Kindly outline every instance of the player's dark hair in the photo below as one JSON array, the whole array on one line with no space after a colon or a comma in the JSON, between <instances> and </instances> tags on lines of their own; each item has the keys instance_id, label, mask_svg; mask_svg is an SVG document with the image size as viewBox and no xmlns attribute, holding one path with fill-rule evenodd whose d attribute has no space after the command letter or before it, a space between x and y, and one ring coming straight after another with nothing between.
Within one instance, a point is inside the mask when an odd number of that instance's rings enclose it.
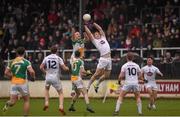
<instances>
[{"instance_id":1,"label":"player's dark hair","mask_svg":"<svg viewBox=\"0 0 180 117\"><path fill-rule=\"evenodd\" d=\"M126 56L126 57L129 61L133 61L134 57L134 56L133 52L128 52Z\"/></svg>"},{"instance_id":2,"label":"player's dark hair","mask_svg":"<svg viewBox=\"0 0 180 117\"><path fill-rule=\"evenodd\" d=\"M80 57L80 53L77 49L77 51L75 51L75 57L79 58Z\"/></svg>"},{"instance_id":3,"label":"player's dark hair","mask_svg":"<svg viewBox=\"0 0 180 117\"><path fill-rule=\"evenodd\" d=\"M146 57L148 58L155 59L151 56Z\"/></svg>"},{"instance_id":4,"label":"player's dark hair","mask_svg":"<svg viewBox=\"0 0 180 117\"><path fill-rule=\"evenodd\" d=\"M155 59L151 56L148 56L147 59L149 58L153 60Z\"/></svg>"},{"instance_id":5,"label":"player's dark hair","mask_svg":"<svg viewBox=\"0 0 180 117\"><path fill-rule=\"evenodd\" d=\"M51 50L51 53L55 54L57 51L58 50L56 46L52 46L50 50Z\"/></svg>"},{"instance_id":6,"label":"player's dark hair","mask_svg":"<svg viewBox=\"0 0 180 117\"><path fill-rule=\"evenodd\" d=\"M16 49L16 53L21 56L24 55L25 51L25 48L23 47L19 47Z\"/></svg>"}]
</instances>

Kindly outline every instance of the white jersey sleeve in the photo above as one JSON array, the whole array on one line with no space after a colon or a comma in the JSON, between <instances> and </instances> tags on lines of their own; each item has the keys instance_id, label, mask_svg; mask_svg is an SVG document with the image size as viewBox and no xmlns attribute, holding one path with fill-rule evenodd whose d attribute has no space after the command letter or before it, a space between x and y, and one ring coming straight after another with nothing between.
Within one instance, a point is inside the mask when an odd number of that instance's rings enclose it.
<instances>
[{"instance_id":1,"label":"white jersey sleeve","mask_svg":"<svg viewBox=\"0 0 180 117\"><path fill-rule=\"evenodd\" d=\"M64 65L63 59L59 57L58 58L58 62L60 65Z\"/></svg>"},{"instance_id":2,"label":"white jersey sleeve","mask_svg":"<svg viewBox=\"0 0 180 117\"><path fill-rule=\"evenodd\" d=\"M161 74L162 74L158 68L156 66L156 73Z\"/></svg>"},{"instance_id":3,"label":"white jersey sleeve","mask_svg":"<svg viewBox=\"0 0 180 117\"><path fill-rule=\"evenodd\" d=\"M45 57L42 62L42 64L46 64L46 62L47 58Z\"/></svg>"}]
</instances>

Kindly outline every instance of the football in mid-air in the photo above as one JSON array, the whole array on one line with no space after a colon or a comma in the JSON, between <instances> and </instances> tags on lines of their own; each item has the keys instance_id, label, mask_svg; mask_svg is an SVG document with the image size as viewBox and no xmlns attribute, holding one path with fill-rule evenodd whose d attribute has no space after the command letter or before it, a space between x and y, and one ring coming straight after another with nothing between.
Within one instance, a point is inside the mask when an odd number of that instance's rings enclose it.
<instances>
[{"instance_id":1,"label":"football in mid-air","mask_svg":"<svg viewBox=\"0 0 180 117\"><path fill-rule=\"evenodd\" d=\"M84 14L83 16L83 20L86 21L92 20L91 19L91 15L89 14Z\"/></svg>"}]
</instances>

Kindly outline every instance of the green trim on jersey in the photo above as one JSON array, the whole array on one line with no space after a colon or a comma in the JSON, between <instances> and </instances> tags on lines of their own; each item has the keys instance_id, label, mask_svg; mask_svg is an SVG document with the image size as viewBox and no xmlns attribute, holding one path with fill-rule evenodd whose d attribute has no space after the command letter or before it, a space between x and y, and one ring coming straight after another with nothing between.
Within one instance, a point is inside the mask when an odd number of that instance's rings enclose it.
<instances>
[{"instance_id":1,"label":"green trim on jersey","mask_svg":"<svg viewBox=\"0 0 180 117\"><path fill-rule=\"evenodd\" d=\"M30 65L31 67L31 65L30 61L27 60L23 58L17 58L12 61L10 63L8 67L11 71L13 75L14 76L18 78L26 79L27 77L27 69Z\"/></svg>"}]
</instances>

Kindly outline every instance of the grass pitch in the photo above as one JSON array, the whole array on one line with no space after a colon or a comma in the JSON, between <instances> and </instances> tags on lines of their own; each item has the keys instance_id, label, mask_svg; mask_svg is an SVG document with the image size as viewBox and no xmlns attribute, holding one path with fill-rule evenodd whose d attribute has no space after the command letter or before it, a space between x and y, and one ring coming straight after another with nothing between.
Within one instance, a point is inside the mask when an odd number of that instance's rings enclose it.
<instances>
[{"instance_id":1,"label":"grass pitch","mask_svg":"<svg viewBox=\"0 0 180 117\"><path fill-rule=\"evenodd\" d=\"M113 110L114 112L116 100L118 98L113 98L107 99L105 103L102 103L102 99L90 99L91 105L95 111L95 113L93 114L86 111L86 106L84 100L83 98L79 99L75 105L76 112L69 112L68 109L70 105L71 99L65 99L64 105L67 116L112 116ZM146 99L142 99L143 109L143 115L148 116L180 116L180 100L178 99L158 99L157 104L157 110L153 111L154 110L148 110L147 108L148 100ZM58 110L58 99L50 99L50 106L48 110L46 111L44 111L42 110L44 102L44 99L31 99L30 102L30 107L31 105L30 111L30 115L33 116L57 116L61 115ZM11 107L6 113L2 112L2 109L7 99L0 99L0 110L1 108L0 116L19 116L23 115L23 101L21 100L18 101L15 106ZM121 107L121 110L119 115L128 116L137 116L137 110L136 103L134 99L125 99Z\"/></svg>"}]
</instances>

